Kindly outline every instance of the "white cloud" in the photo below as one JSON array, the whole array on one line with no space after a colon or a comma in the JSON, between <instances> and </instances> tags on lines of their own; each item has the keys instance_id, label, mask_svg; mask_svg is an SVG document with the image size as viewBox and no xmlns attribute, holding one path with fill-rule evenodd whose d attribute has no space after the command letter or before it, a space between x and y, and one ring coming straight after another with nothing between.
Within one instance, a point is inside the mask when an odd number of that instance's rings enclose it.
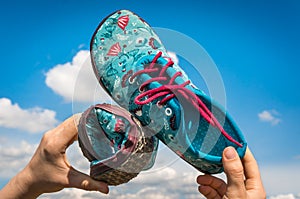
<instances>
[{"instance_id":1,"label":"white cloud","mask_svg":"<svg viewBox=\"0 0 300 199\"><path fill-rule=\"evenodd\" d=\"M85 199L89 199L102 198L103 194L95 192L89 192L82 190L73 188L71 189L65 189L59 192L54 193L44 194L37 198L42 199L62 199L69 198L76 199L80 199L84 198Z\"/></svg>"},{"instance_id":2,"label":"white cloud","mask_svg":"<svg viewBox=\"0 0 300 199\"><path fill-rule=\"evenodd\" d=\"M274 196L269 197L269 199L296 199L296 197L292 194L288 194L284 195L280 195Z\"/></svg>"},{"instance_id":3,"label":"white cloud","mask_svg":"<svg viewBox=\"0 0 300 199\"><path fill-rule=\"evenodd\" d=\"M8 144L3 144L3 142L0 146L0 178L10 178L13 176L23 168L29 161L35 150L37 146L36 144L29 144L29 143L25 141L21 141L20 143L15 143L15 145L13 146L8 146Z\"/></svg>"},{"instance_id":4,"label":"white cloud","mask_svg":"<svg viewBox=\"0 0 300 199\"><path fill-rule=\"evenodd\" d=\"M160 184L160 186L153 187L148 187L146 183L139 187L142 187L135 193L126 193L122 194L122 192L113 192L110 198L123 199L128 199L126 198L134 199L138 199L142 198L147 199L179 199L180 197L179 192L177 192L171 191L166 188L167 185L164 185Z\"/></svg>"},{"instance_id":5,"label":"white cloud","mask_svg":"<svg viewBox=\"0 0 300 199\"><path fill-rule=\"evenodd\" d=\"M84 42L82 45L81 43L78 47L78 49L81 49L85 47L85 46Z\"/></svg>"},{"instance_id":6,"label":"white cloud","mask_svg":"<svg viewBox=\"0 0 300 199\"><path fill-rule=\"evenodd\" d=\"M179 60L176 54L177 53L171 52L173 51L168 51L167 53L170 57L174 63L178 65L179 64Z\"/></svg>"},{"instance_id":7,"label":"white cloud","mask_svg":"<svg viewBox=\"0 0 300 199\"><path fill-rule=\"evenodd\" d=\"M279 113L275 110L265 110L258 114L258 116L259 120L263 122L267 122L271 124L272 125L276 125L280 123L281 121L282 120L278 117L279 115Z\"/></svg>"},{"instance_id":8,"label":"white cloud","mask_svg":"<svg viewBox=\"0 0 300 199\"><path fill-rule=\"evenodd\" d=\"M56 112L54 111L37 107L28 109L22 109L17 103L13 104L10 99L6 98L0 98L0 126L8 128L14 128L26 131L32 133L39 133L54 127L58 122L55 118Z\"/></svg>"},{"instance_id":9,"label":"white cloud","mask_svg":"<svg viewBox=\"0 0 300 199\"><path fill-rule=\"evenodd\" d=\"M46 85L50 88L57 94L63 97L66 102L98 102L100 98L102 102L110 100L109 96L106 93L99 85L93 71L91 64L90 55L89 51L85 50L81 50L73 57L72 62L68 62L63 64L59 64L55 66L46 73Z\"/></svg>"}]
</instances>

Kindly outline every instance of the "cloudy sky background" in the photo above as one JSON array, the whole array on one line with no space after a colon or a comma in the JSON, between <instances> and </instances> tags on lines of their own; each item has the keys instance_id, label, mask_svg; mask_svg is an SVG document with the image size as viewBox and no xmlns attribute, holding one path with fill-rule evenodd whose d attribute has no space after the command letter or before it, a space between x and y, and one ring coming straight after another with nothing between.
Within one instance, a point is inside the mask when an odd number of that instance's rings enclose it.
<instances>
[{"instance_id":1,"label":"cloudy sky background","mask_svg":"<svg viewBox=\"0 0 300 199\"><path fill-rule=\"evenodd\" d=\"M179 1L122 1L102 1L90 0L84 1L74 0L18 1L0 2L1 69L0 90L0 187L4 186L6 182L28 162L44 132L58 124L72 114L83 110L91 104L101 102L111 102L96 83L90 67L89 52L90 39L99 22L105 17L116 10L125 8L133 11L143 17L152 27L165 28L182 33L193 39L203 47L214 61L221 76L226 95L226 107L242 130L260 166L264 183L268 194L273 199L284 198L291 199L300 197L300 148L299 144L300 136L299 123L300 113L298 80L299 66L300 4L296 1L277 1L272 3L257 1L196 1L188 0L183 3ZM145 172L128 184L112 188L111 193L103 198L154 198L200 198L195 181L198 172L181 161L166 148L161 146L156 165L152 170ZM41 198L58 198L62 197L85 198L99 197L98 193L83 192L79 190L68 189L59 193L42 196ZM88 162L82 157L76 142L69 151L69 159L75 166L83 171L88 172ZM170 49L183 66L186 62L176 49ZM209 92L210 85L203 85L200 80L193 78L193 82ZM175 44L179 46L184 44L177 40Z\"/></svg>"}]
</instances>

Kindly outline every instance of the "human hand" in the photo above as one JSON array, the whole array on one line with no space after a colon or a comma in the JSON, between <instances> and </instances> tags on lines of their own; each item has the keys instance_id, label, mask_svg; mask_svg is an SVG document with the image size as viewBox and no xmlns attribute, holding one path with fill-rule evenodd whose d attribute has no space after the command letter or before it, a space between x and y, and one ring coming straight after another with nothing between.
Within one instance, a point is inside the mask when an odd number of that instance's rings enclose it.
<instances>
[{"instance_id":1,"label":"human hand","mask_svg":"<svg viewBox=\"0 0 300 199\"><path fill-rule=\"evenodd\" d=\"M28 165L9 182L0 192L1 198L35 198L44 193L54 192L62 190L63 188L72 187L92 191L99 191L103 193L108 193L108 187L106 183L94 180L89 176L78 171L71 166L66 157L66 150L73 142L77 140L78 133L76 128L79 115L74 115L66 120L57 127L45 133L36 151Z\"/></svg>"},{"instance_id":2,"label":"human hand","mask_svg":"<svg viewBox=\"0 0 300 199\"><path fill-rule=\"evenodd\" d=\"M219 198L228 199L255 199L266 198L266 194L262 183L258 166L255 159L252 154L248 147L246 153L244 157L241 161L237 153L233 147L228 147L223 151L223 155L222 159L224 168L227 178L227 184L222 180L214 176L208 175L201 175L197 177L197 182L200 186L199 187L199 192L209 199L221 199Z\"/></svg>"}]
</instances>

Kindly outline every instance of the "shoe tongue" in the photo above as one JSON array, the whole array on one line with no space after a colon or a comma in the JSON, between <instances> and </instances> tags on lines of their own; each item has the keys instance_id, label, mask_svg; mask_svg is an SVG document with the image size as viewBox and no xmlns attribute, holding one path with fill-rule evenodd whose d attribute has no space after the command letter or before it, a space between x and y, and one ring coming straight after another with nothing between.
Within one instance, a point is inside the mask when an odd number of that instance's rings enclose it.
<instances>
[{"instance_id":1,"label":"shoe tongue","mask_svg":"<svg viewBox=\"0 0 300 199\"><path fill-rule=\"evenodd\" d=\"M170 99L170 100L165 103L165 105L161 106L157 105L159 99L157 99L144 105L138 105L134 103L132 103L138 95L140 91L136 90L132 95L130 99L129 110L141 123L144 126L152 126L149 128L159 131L163 128L174 130L174 131L178 129L180 125L181 118L181 114L180 105L177 98ZM157 82L153 82L146 86L146 90L149 90L157 88L163 85ZM169 111L170 108L172 112L172 114L170 115L165 115L167 114L165 113Z\"/></svg>"},{"instance_id":2,"label":"shoe tongue","mask_svg":"<svg viewBox=\"0 0 300 199\"><path fill-rule=\"evenodd\" d=\"M142 58L137 62L135 67L137 71L142 70L145 68L149 67L151 64L151 63L155 56L155 54L150 54L152 55L147 55ZM181 72L185 78L185 76L186 76L184 71L180 70L180 68L175 62L173 65L169 66L163 75L163 76L171 78L178 72ZM163 68L171 59L172 58L166 56L164 57L159 57L156 61L154 67L155 68ZM156 77L159 75L160 71L160 70L157 72L155 72L151 73L151 77L149 74L141 74L139 78L139 82L140 84L154 77ZM181 77L177 77L174 82L174 84L178 84L176 85L183 84L186 80L186 79ZM189 87L191 86L186 86Z\"/></svg>"}]
</instances>

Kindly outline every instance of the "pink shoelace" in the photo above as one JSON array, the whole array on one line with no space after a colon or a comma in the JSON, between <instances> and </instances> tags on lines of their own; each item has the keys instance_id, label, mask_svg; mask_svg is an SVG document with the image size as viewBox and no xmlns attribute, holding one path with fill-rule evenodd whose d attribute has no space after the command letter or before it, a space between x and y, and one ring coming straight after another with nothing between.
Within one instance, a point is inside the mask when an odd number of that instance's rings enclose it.
<instances>
[{"instance_id":1,"label":"pink shoelace","mask_svg":"<svg viewBox=\"0 0 300 199\"><path fill-rule=\"evenodd\" d=\"M224 129L215 117L202 101L197 96L197 95L185 87L185 86L190 84L190 80L187 81L179 85L173 83L178 76L182 76L182 72L176 72L171 78L168 83L161 86L157 88L151 89L141 93L135 98L134 102L138 105L144 105L149 103L161 97L165 97L157 103L159 105L163 105L169 100L173 98L178 94L182 95L185 99L191 103L199 112L202 117L210 124L215 127L219 129L219 130L223 135L226 139L240 147L244 146L230 136ZM154 67L158 59L162 54L162 52L158 52L149 65L149 66L142 70L138 71L132 75L129 79L131 83L134 79L134 78L144 73L151 73L160 71L158 76L150 79L146 81L140 86L140 91L144 90L145 86L152 82L157 81L166 81L169 79L164 75L169 66L171 66L174 64L172 60L169 60L166 65L161 68ZM147 97L144 101L141 99Z\"/></svg>"}]
</instances>

